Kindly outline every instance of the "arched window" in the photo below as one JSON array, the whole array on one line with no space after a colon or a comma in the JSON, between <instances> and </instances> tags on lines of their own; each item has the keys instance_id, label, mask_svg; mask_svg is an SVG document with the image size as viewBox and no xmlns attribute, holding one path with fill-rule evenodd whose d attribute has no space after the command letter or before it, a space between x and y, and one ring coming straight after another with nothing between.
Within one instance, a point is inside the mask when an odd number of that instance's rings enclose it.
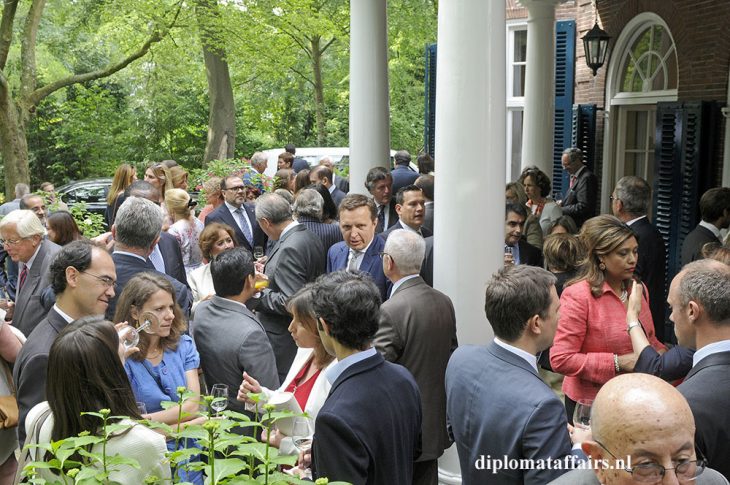
<instances>
[{"instance_id":1,"label":"arched window","mask_svg":"<svg viewBox=\"0 0 730 485\"><path fill-rule=\"evenodd\" d=\"M633 35L628 48L624 50L621 61L620 80L617 91L623 93L648 93L654 91L677 90L677 62L675 46L671 35L663 25L651 22L643 24Z\"/></svg>"}]
</instances>

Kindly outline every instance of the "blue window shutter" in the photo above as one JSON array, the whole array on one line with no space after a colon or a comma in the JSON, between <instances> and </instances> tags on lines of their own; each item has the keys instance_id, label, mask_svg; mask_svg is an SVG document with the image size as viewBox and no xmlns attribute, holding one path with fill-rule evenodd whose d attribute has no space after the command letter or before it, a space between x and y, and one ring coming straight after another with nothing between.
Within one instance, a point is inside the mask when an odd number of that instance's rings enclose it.
<instances>
[{"instance_id":1,"label":"blue window shutter","mask_svg":"<svg viewBox=\"0 0 730 485\"><path fill-rule=\"evenodd\" d=\"M424 151L433 157L435 154L435 129L436 73L437 45L435 43L427 46L425 56L425 112L424 135Z\"/></svg>"},{"instance_id":2,"label":"blue window shutter","mask_svg":"<svg viewBox=\"0 0 730 485\"><path fill-rule=\"evenodd\" d=\"M574 20L556 22L555 78L554 136L553 159L553 192L560 195L568 183L561 164L562 152L571 146L572 126L572 116L575 69L575 50L576 24Z\"/></svg>"}]
</instances>

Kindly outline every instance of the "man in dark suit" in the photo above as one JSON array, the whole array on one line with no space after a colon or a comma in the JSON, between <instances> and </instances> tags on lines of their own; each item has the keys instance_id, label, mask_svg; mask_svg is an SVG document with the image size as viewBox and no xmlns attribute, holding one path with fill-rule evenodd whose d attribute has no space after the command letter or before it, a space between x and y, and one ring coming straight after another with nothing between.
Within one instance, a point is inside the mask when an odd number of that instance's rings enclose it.
<instances>
[{"instance_id":1,"label":"man in dark suit","mask_svg":"<svg viewBox=\"0 0 730 485\"><path fill-rule=\"evenodd\" d=\"M176 238L164 231L160 233L160 239L150 255L149 259L157 271L167 274L187 286L188 284L180 247ZM124 199L130 196L141 197L149 200L158 205L161 203L159 190L146 181L139 180L132 183L124 192ZM119 205L124 202L122 200Z\"/></svg>"},{"instance_id":2,"label":"man in dark suit","mask_svg":"<svg viewBox=\"0 0 730 485\"><path fill-rule=\"evenodd\" d=\"M563 405L552 390L539 376L536 355L551 346L557 327L560 302L555 289L555 277L544 269L521 265L502 268L487 285L485 311L496 337L488 346L461 346L452 354L446 373L447 415L458 451L463 485L500 484L544 484L564 473L566 469L549 469L536 466L525 469L501 464L503 468L495 473L496 467L487 468L484 457L493 460L518 460L526 459L570 463L570 455L575 454L577 458L586 458L580 450L571 451L571 439L578 443L591 436L589 431L576 429L571 438Z\"/></svg>"},{"instance_id":3,"label":"man in dark suit","mask_svg":"<svg viewBox=\"0 0 730 485\"><path fill-rule=\"evenodd\" d=\"M384 275L381 261L379 255L385 244L385 239L376 236L375 229L377 221L375 204L372 199L360 194L348 194L339 208L339 223L344 241L333 245L328 252L326 269L327 273L342 270L367 272L380 290L382 301L387 300L391 284Z\"/></svg>"},{"instance_id":4,"label":"man in dark suit","mask_svg":"<svg viewBox=\"0 0 730 485\"><path fill-rule=\"evenodd\" d=\"M672 312L670 317L674 323L679 345L696 350L693 359L693 367L678 389L687 400L694 416L696 426L695 445L707 458L711 467L730 479L730 414L727 409L730 398L730 310L730 266L714 260L702 260L688 264L673 280L670 286L668 299Z\"/></svg>"},{"instance_id":5,"label":"man in dark suit","mask_svg":"<svg viewBox=\"0 0 730 485\"><path fill-rule=\"evenodd\" d=\"M245 412L244 403L236 400L236 392L241 383L243 372L256 378L261 385L270 389L278 389L280 381L277 372L275 357L263 326L246 306L246 302L256 293L254 263L250 252L243 248L237 247L220 253L210 264L211 273L216 294L210 300L204 301L197 307L191 329L194 340L201 359L201 364L207 384L220 383L227 384L229 389L228 409L239 412Z\"/></svg>"},{"instance_id":6,"label":"man in dark suit","mask_svg":"<svg viewBox=\"0 0 730 485\"><path fill-rule=\"evenodd\" d=\"M403 187L413 184L418 177L418 173L410 167L411 156L407 150L401 150L396 152L394 156L395 166L391 171L392 181L392 192L396 193Z\"/></svg>"},{"instance_id":7,"label":"man in dark suit","mask_svg":"<svg viewBox=\"0 0 730 485\"><path fill-rule=\"evenodd\" d=\"M205 225L215 222L226 224L235 229L238 244L253 252L254 248L258 246L265 248L268 239L257 223L254 210L254 205L244 203L246 199L246 190L241 178L237 176L224 177L221 183L221 189L224 196L225 202L206 217Z\"/></svg>"},{"instance_id":8,"label":"man in dark suit","mask_svg":"<svg viewBox=\"0 0 730 485\"><path fill-rule=\"evenodd\" d=\"M379 328L374 339L374 345L387 361L402 365L414 376L420 391L423 417L422 426L422 452L415 462L413 484L424 485L436 485L438 481L438 458L450 444L446 423L446 398L444 382L446 366L451 355L458 345L454 307L449 297L427 285L419 275L425 251L425 241L415 233L405 230L398 230L390 234L384 249L383 262L384 273L393 284L390 299L382 304Z\"/></svg>"},{"instance_id":9,"label":"man in dark suit","mask_svg":"<svg viewBox=\"0 0 730 485\"><path fill-rule=\"evenodd\" d=\"M641 373L629 373L617 376L601 387L591 408L591 425L593 437L582 444L582 448L591 458L593 466L573 470L552 481L549 485L613 485L642 483L637 477L639 470L636 466L643 462L644 471L657 478L648 483L690 483L698 485L727 485L727 481L716 471L706 467L698 477L691 460L703 459L695 450L695 422L687 402L673 386L657 377ZM633 475L626 472L625 468L633 468ZM670 464L675 469L665 468ZM681 465L686 460L691 463Z\"/></svg>"},{"instance_id":10,"label":"man in dark suit","mask_svg":"<svg viewBox=\"0 0 730 485\"><path fill-rule=\"evenodd\" d=\"M507 203L506 208L505 250L505 264L528 265L542 267L543 263L542 251L528 243L523 236L524 224L527 217L527 213L526 208L520 204ZM511 249L511 253L507 252L507 248Z\"/></svg>"},{"instance_id":11,"label":"man in dark suit","mask_svg":"<svg viewBox=\"0 0 730 485\"><path fill-rule=\"evenodd\" d=\"M335 168L331 158L326 156L319 159L318 165L327 166L332 172L332 183L336 186L343 192L346 194L349 193L349 180L346 178L344 178L335 173Z\"/></svg>"},{"instance_id":12,"label":"man in dark suit","mask_svg":"<svg viewBox=\"0 0 730 485\"><path fill-rule=\"evenodd\" d=\"M393 196L392 185L392 175L383 167L374 167L368 171L366 178L365 186L373 198L376 206L376 225L375 232L379 234L394 225L398 221L398 216L395 207L395 200Z\"/></svg>"},{"instance_id":13,"label":"man in dark suit","mask_svg":"<svg viewBox=\"0 0 730 485\"><path fill-rule=\"evenodd\" d=\"M56 295L56 303L28 338L15 361L13 378L17 388L17 397L20 414L18 433L21 446L25 439L25 417L32 407L45 400L45 396L48 356L51 345L58 333L70 322L86 316L104 314L109 302L115 295L114 289L116 278L115 265L106 250L84 240L70 243L59 250L49 269L51 285Z\"/></svg>"},{"instance_id":14,"label":"man in dark suit","mask_svg":"<svg viewBox=\"0 0 730 485\"><path fill-rule=\"evenodd\" d=\"M638 259L635 272L647 286L649 293L649 298L656 335L660 342L665 342L665 258L665 244L660 232L648 220L647 215L651 202L651 188L645 180L636 176L626 176L619 180L612 195L612 211L615 216L630 226L636 235L638 244Z\"/></svg>"},{"instance_id":15,"label":"man in dark suit","mask_svg":"<svg viewBox=\"0 0 730 485\"><path fill-rule=\"evenodd\" d=\"M18 288L15 303L10 310L15 327L27 336L46 315L46 311L40 303L43 290L47 287L50 281L49 268L53 258L60 248L59 246L44 237L46 232L39 218L31 210L16 210L4 217L0 223L0 235L4 241L4 247L11 259L19 265Z\"/></svg>"},{"instance_id":16,"label":"man in dark suit","mask_svg":"<svg viewBox=\"0 0 730 485\"><path fill-rule=\"evenodd\" d=\"M429 230L433 235L434 207L434 176L429 174L420 175L414 184L423 190L423 194L426 200L425 203L425 213L422 227Z\"/></svg>"},{"instance_id":17,"label":"man in dark suit","mask_svg":"<svg viewBox=\"0 0 730 485\"><path fill-rule=\"evenodd\" d=\"M597 178L583 163L583 155L581 150L577 148L569 148L564 151L562 157L562 166L570 175L569 184L569 188L563 199L559 204L562 208L563 215L571 216L579 229L587 219L595 216L597 208L598 186Z\"/></svg>"},{"instance_id":18,"label":"man in dark suit","mask_svg":"<svg viewBox=\"0 0 730 485\"><path fill-rule=\"evenodd\" d=\"M108 319L113 319L118 297L122 292L127 282L141 272L150 272L157 273L169 280L175 290L176 301L185 315L189 317L192 304L192 297L189 288L174 278L156 270L148 258L159 239L164 217L161 209L153 201L138 197L128 197L119 209L111 230L115 241L114 251L112 257L116 266L117 278L117 296L110 301L106 313Z\"/></svg>"},{"instance_id":19,"label":"man in dark suit","mask_svg":"<svg viewBox=\"0 0 730 485\"><path fill-rule=\"evenodd\" d=\"M316 235L321 239L325 253L325 257L330 248L337 243L343 241L343 236L337 223L325 223L321 222L323 213L324 199L320 193L313 189L303 189L298 194L293 206L293 212L294 218L311 232Z\"/></svg>"},{"instance_id":20,"label":"man in dark suit","mask_svg":"<svg viewBox=\"0 0 730 485\"><path fill-rule=\"evenodd\" d=\"M720 230L730 227L730 188L724 187L711 189L704 193L700 200L701 223L686 236L682 245L681 258L682 265L703 258L702 250L705 245L713 243L718 245L722 244L720 237Z\"/></svg>"},{"instance_id":21,"label":"man in dark suit","mask_svg":"<svg viewBox=\"0 0 730 485\"><path fill-rule=\"evenodd\" d=\"M326 477L331 481L342 481L360 485L411 484L413 477L413 459L419 455L422 414L418 387L412 376L404 367L385 361L369 343L378 329L380 300L377 289L363 273L335 272L321 277L314 286L312 302L317 318L320 337L327 352L336 357L339 362L328 370L326 376L332 386L329 395L316 417L312 453L312 469L315 478Z\"/></svg>"},{"instance_id":22,"label":"man in dark suit","mask_svg":"<svg viewBox=\"0 0 730 485\"><path fill-rule=\"evenodd\" d=\"M420 275L423 279L429 286L433 287L433 240L433 236L425 238L426 247L425 245L425 253L420 273Z\"/></svg>"},{"instance_id":23,"label":"man in dark suit","mask_svg":"<svg viewBox=\"0 0 730 485\"><path fill-rule=\"evenodd\" d=\"M309 174L309 179L311 184L315 184L320 183L326 187L329 191L336 206L338 207L346 195L343 191L333 184L332 179L332 171L325 166L319 165L312 169Z\"/></svg>"},{"instance_id":24,"label":"man in dark suit","mask_svg":"<svg viewBox=\"0 0 730 485\"><path fill-rule=\"evenodd\" d=\"M425 214L425 198L421 189L415 185L409 185L399 189L395 196L396 206L396 211L398 215L398 222L382 233L380 236L387 240L391 232L395 230L402 229L410 230L417 233L423 237L433 236L430 230L422 227Z\"/></svg>"},{"instance_id":25,"label":"man in dark suit","mask_svg":"<svg viewBox=\"0 0 730 485\"><path fill-rule=\"evenodd\" d=\"M309 163L304 159L296 156L296 149L295 145L291 144L287 144L285 147L285 151L293 156L293 159L291 167L295 173L297 173L304 169L309 169Z\"/></svg>"},{"instance_id":26,"label":"man in dark suit","mask_svg":"<svg viewBox=\"0 0 730 485\"><path fill-rule=\"evenodd\" d=\"M321 240L302 225L292 220L291 205L279 194L270 193L262 195L256 202L256 217L261 228L274 243L267 257L264 270L269 282L268 288L262 289L256 312L265 329L274 352L280 381L284 381L298 348L288 330L292 317L286 308L287 300L307 283L313 281L325 271L325 254Z\"/></svg>"}]
</instances>

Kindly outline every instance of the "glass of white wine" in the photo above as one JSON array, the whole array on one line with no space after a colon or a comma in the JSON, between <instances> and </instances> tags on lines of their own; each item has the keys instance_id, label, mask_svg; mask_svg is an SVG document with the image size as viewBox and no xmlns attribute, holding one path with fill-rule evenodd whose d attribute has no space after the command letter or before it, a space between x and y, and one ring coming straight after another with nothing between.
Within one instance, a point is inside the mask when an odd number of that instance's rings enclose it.
<instances>
[{"instance_id":1,"label":"glass of white wine","mask_svg":"<svg viewBox=\"0 0 730 485\"><path fill-rule=\"evenodd\" d=\"M216 415L227 408L228 402L228 386L225 384L214 384L211 391L211 395L214 399L211 403L211 408L215 411Z\"/></svg>"},{"instance_id":2,"label":"glass of white wine","mask_svg":"<svg viewBox=\"0 0 730 485\"><path fill-rule=\"evenodd\" d=\"M583 429L590 429L591 425L591 409L593 400L585 399L587 400L579 400L576 404L573 417L573 426Z\"/></svg>"},{"instance_id":3,"label":"glass of white wine","mask_svg":"<svg viewBox=\"0 0 730 485\"><path fill-rule=\"evenodd\" d=\"M144 312L140 317L141 324L136 328L130 326L126 326L121 329L118 334L120 339L126 350L136 346L139 341L139 332L143 331L149 334L153 334L157 332L159 328L159 319L153 312Z\"/></svg>"},{"instance_id":4,"label":"glass of white wine","mask_svg":"<svg viewBox=\"0 0 730 485\"><path fill-rule=\"evenodd\" d=\"M302 417L296 417L293 422L292 431L292 440L295 447L301 452L306 452L310 450L312 445L313 433L309 419Z\"/></svg>"}]
</instances>

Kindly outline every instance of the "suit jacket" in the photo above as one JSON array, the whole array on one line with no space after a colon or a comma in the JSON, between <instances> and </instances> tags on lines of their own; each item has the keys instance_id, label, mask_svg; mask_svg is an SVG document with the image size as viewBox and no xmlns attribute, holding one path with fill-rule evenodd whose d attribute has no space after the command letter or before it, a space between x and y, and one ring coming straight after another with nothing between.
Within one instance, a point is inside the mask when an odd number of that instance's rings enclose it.
<instances>
[{"instance_id":1,"label":"suit jacket","mask_svg":"<svg viewBox=\"0 0 730 485\"><path fill-rule=\"evenodd\" d=\"M727 478L730 477L730 415L728 411L728 404L730 397L730 351L712 354L702 359L694 366L678 389L687 400L694 415L696 428L695 445L707 457L709 466L717 470Z\"/></svg>"},{"instance_id":2,"label":"suit jacket","mask_svg":"<svg viewBox=\"0 0 730 485\"><path fill-rule=\"evenodd\" d=\"M446 373L447 414L458 453L464 485L499 484L546 484L567 470L512 469L493 474L493 470L475 466L481 457L487 456L510 459L562 460L569 455L586 458L582 451L571 452L572 445L568 434L567 421L563 405L549 386L543 382L537 371L522 358L492 342L487 346L464 346L457 349L449 362Z\"/></svg>"},{"instance_id":3,"label":"suit jacket","mask_svg":"<svg viewBox=\"0 0 730 485\"><path fill-rule=\"evenodd\" d=\"M387 208L388 214L387 227L383 228L382 229L376 226L376 233L380 233L389 228L399 221L399 217L395 208L396 203L395 202L395 197L392 197Z\"/></svg>"},{"instance_id":4,"label":"suit jacket","mask_svg":"<svg viewBox=\"0 0 730 485\"><path fill-rule=\"evenodd\" d=\"M349 189L350 189L349 185L349 180L346 178L341 177L338 175L333 173L333 182L338 188L339 189L346 194L349 193Z\"/></svg>"},{"instance_id":5,"label":"suit jacket","mask_svg":"<svg viewBox=\"0 0 730 485\"><path fill-rule=\"evenodd\" d=\"M316 235L321 239L325 253L325 257L331 246L343 240L343 236L338 224L335 222L328 224L307 216L300 216L297 220L311 232Z\"/></svg>"},{"instance_id":6,"label":"suit jacket","mask_svg":"<svg viewBox=\"0 0 730 485\"><path fill-rule=\"evenodd\" d=\"M189 287L180 247L176 237L166 232L161 232L158 244L161 253L165 264L165 273L174 278L183 284Z\"/></svg>"},{"instance_id":7,"label":"suit jacket","mask_svg":"<svg viewBox=\"0 0 730 485\"><path fill-rule=\"evenodd\" d=\"M304 169L309 169L310 167L309 163L304 159L299 157L295 157L292 164L292 169L293 169L295 173L297 173Z\"/></svg>"},{"instance_id":8,"label":"suit jacket","mask_svg":"<svg viewBox=\"0 0 730 485\"><path fill-rule=\"evenodd\" d=\"M449 297L427 285L419 275L401 284L382 306L379 328L373 343L386 360L404 366L414 376L420 391L423 417L422 428L423 448L418 461L433 460L439 457L450 444L446 423L446 398L444 381L446 367L452 353L458 346L454 308Z\"/></svg>"},{"instance_id":9,"label":"suit jacket","mask_svg":"<svg viewBox=\"0 0 730 485\"><path fill-rule=\"evenodd\" d=\"M425 238L426 245L426 249L420 273L420 275L423 279L429 286L433 287L433 247L434 243L433 240L433 236Z\"/></svg>"},{"instance_id":10,"label":"suit jacket","mask_svg":"<svg viewBox=\"0 0 730 485\"><path fill-rule=\"evenodd\" d=\"M246 203L242 206L245 210L250 221L251 225L254 242L253 246L248 242L238 224L225 203L206 216L205 225L215 222L226 224L233 228L235 232L237 241L239 245L246 248L252 252L255 246L260 246L265 248L267 244L267 236L261 229L255 217L255 205Z\"/></svg>"},{"instance_id":11,"label":"suit jacket","mask_svg":"<svg viewBox=\"0 0 730 485\"><path fill-rule=\"evenodd\" d=\"M520 264L523 264L540 267L543 267L543 258L542 251L521 238L518 244L519 248L519 252Z\"/></svg>"},{"instance_id":12,"label":"suit jacket","mask_svg":"<svg viewBox=\"0 0 730 485\"><path fill-rule=\"evenodd\" d=\"M568 472L550 483L549 485L601 485L595 473L592 469L576 469ZM727 481L721 474L714 470L706 467L703 472L693 483L697 485L727 485Z\"/></svg>"},{"instance_id":13,"label":"suit jacket","mask_svg":"<svg viewBox=\"0 0 730 485\"><path fill-rule=\"evenodd\" d=\"M568 190L561 204L563 215L567 215L573 218L579 228L588 219L596 215L598 191L598 184L597 177L586 167L581 171L572 188Z\"/></svg>"},{"instance_id":14,"label":"suit jacket","mask_svg":"<svg viewBox=\"0 0 730 485\"><path fill-rule=\"evenodd\" d=\"M686 236L682 245L681 256L681 264L684 265L695 260L704 259L701 252L704 245L708 243L714 243L723 244L708 228L698 225Z\"/></svg>"},{"instance_id":15,"label":"suit jacket","mask_svg":"<svg viewBox=\"0 0 730 485\"><path fill-rule=\"evenodd\" d=\"M395 196L399 189L408 185L413 185L419 174L407 165L396 165L390 172L393 180L392 187L392 192Z\"/></svg>"},{"instance_id":16,"label":"suit jacket","mask_svg":"<svg viewBox=\"0 0 730 485\"><path fill-rule=\"evenodd\" d=\"M296 344L287 330L291 320L291 315L286 309L286 304L289 298L306 284L313 281L325 271L325 255L321 240L314 234L308 231L305 226L298 224L286 232L273 246L269 253L264 272L269 280L269 286L262 291L256 310L259 318L271 342L275 356L280 380L284 379L291 365L297 350Z\"/></svg>"},{"instance_id":17,"label":"suit jacket","mask_svg":"<svg viewBox=\"0 0 730 485\"><path fill-rule=\"evenodd\" d=\"M375 235L361 262L359 270L369 274L380 290L382 301L387 301L392 284L385 276L383 272L382 263L379 254L383 249L385 245L385 240ZM332 246L328 252L326 272L328 273L341 270L346 270L349 253L349 248L344 241Z\"/></svg>"},{"instance_id":18,"label":"suit jacket","mask_svg":"<svg viewBox=\"0 0 730 485\"><path fill-rule=\"evenodd\" d=\"M18 437L21 447L25 440L25 420L28 413L36 404L46 400L46 386L48 357L51 346L56 337L68 323L53 307L40 322L22 347L18 355L14 366L13 379L16 385L19 411Z\"/></svg>"},{"instance_id":19,"label":"suit jacket","mask_svg":"<svg viewBox=\"0 0 730 485\"><path fill-rule=\"evenodd\" d=\"M387 239L392 232L399 229L404 229L403 225L398 218L398 221L384 232L379 235L387 241ZM422 226L420 229L421 235L425 238L433 235L431 231L426 228Z\"/></svg>"},{"instance_id":20,"label":"suit jacket","mask_svg":"<svg viewBox=\"0 0 730 485\"><path fill-rule=\"evenodd\" d=\"M423 222L422 227L428 229L433 235L434 227L434 201L427 201L425 204L425 213Z\"/></svg>"},{"instance_id":21,"label":"suit jacket","mask_svg":"<svg viewBox=\"0 0 730 485\"><path fill-rule=\"evenodd\" d=\"M191 332L198 350L206 382L210 385L217 383L227 384L229 389L228 409L244 413L244 403L236 399L237 391L244 371L258 380L261 385L271 388L278 388L279 382L274 354L263 326L249 309L239 303L214 295L213 298L203 302L197 307L195 317L191 326Z\"/></svg>"},{"instance_id":22,"label":"suit jacket","mask_svg":"<svg viewBox=\"0 0 730 485\"><path fill-rule=\"evenodd\" d=\"M638 244L638 260L635 271L646 285L649 293L649 301L657 339L661 342L665 342L665 308L666 304L665 285L665 244L660 232L651 223L645 216L630 226L636 235Z\"/></svg>"},{"instance_id":23,"label":"suit jacket","mask_svg":"<svg viewBox=\"0 0 730 485\"><path fill-rule=\"evenodd\" d=\"M332 198L336 206L339 207L340 204L344 198L347 194L340 189L335 185L334 189L331 193Z\"/></svg>"},{"instance_id":24,"label":"suit jacket","mask_svg":"<svg viewBox=\"0 0 730 485\"><path fill-rule=\"evenodd\" d=\"M192 304L192 297L189 288L181 283L176 279L166 274L157 271L149 260L145 261L137 257L126 254L115 253L111 254L116 267L117 283L114 298L109 301L109 305L105 314L106 318L113 321L114 314L116 309L116 304L128 281L138 274L144 272L156 273L165 277L172 284L175 291L176 301L187 318L189 317Z\"/></svg>"},{"instance_id":25,"label":"suit jacket","mask_svg":"<svg viewBox=\"0 0 730 485\"><path fill-rule=\"evenodd\" d=\"M47 312L41 303L41 295L43 291L50 283L50 265L56 253L60 250L59 246L47 239L43 239L32 266L29 270L24 285L17 293L15 310L13 316L14 325L27 336L45 316Z\"/></svg>"},{"instance_id":26,"label":"suit jacket","mask_svg":"<svg viewBox=\"0 0 730 485\"><path fill-rule=\"evenodd\" d=\"M333 384L329 395L316 418L312 452L312 470L315 478L326 477L331 481L343 481L358 485L410 484L413 476L413 461L420 447L421 408L417 384L405 368L385 361L381 355L377 354L347 367Z\"/></svg>"}]
</instances>

